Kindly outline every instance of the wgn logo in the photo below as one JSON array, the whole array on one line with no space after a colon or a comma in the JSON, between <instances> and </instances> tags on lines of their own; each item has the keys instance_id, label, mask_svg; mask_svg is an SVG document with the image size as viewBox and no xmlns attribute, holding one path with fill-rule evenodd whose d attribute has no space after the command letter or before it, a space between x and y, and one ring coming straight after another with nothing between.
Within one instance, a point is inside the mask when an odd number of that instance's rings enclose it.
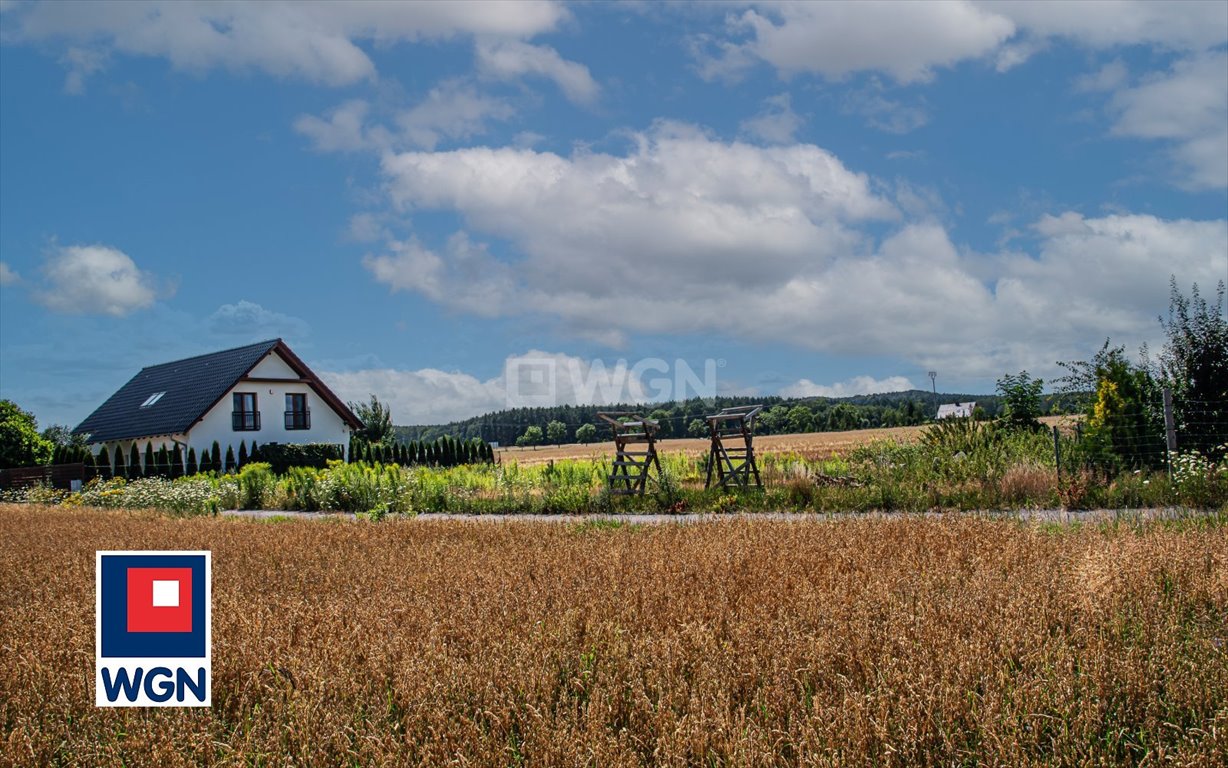
<instances>
[{"instance_id":1,"label":"wgn logo","mask_svg":"<svg viewBox=\"0 0 1228 768\"><path fill-rule=\"evenodd\" d=\"M211 561L210 552L122 551L100 551L96 555L96 705L107 707L150 706L211 706Z\"/></svg>"}]
</instances>

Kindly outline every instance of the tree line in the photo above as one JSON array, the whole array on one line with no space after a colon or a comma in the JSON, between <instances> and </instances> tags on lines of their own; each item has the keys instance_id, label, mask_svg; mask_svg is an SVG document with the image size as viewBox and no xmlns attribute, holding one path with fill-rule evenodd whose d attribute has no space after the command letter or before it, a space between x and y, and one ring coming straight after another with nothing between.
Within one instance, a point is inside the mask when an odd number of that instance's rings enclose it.
<instances>
[{"instance_id":1,"label":"tree line","mask_svg":"<svg viewBox=\"0 0 1228 768\"><path fill-rule=\"evenodd\" d=\"M842 398L718 397L711 400L693 399L652 404L584 405L508 409L441 425L389 426L398 440L431 440L444 436L509 445L532 445L548 443L592 442L609 438L609 430L596 416L601 411L637 411L661 423L661 437L705 437L709 431L704 417L726 407L759 404L766 406L757 424L757 434L776 434L850 430L854 429L920 425L933 420L941 403L976 401L983 417L991 418L1001 414L1004 400L1000 395L948 394L913 390L904 392L857 396ZM1045 412L1067 412L1076 406L1076 398L1065 393L1043 396L1041 405Z\"/></svg>"}]
</instances>

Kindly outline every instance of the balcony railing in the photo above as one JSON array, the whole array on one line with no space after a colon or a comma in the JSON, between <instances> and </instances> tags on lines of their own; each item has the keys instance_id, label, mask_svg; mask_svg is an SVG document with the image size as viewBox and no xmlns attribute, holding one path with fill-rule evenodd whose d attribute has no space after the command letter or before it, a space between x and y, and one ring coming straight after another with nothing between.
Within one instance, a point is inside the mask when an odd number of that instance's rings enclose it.
<instances>
[{"instance_id":1,"label":"balcony railing","mask_svg":"<svg viewBox=\"0 0 1228 768\"><path fill-rule=\"evenodd\" d=\"M284 411L285 427L286 430L307 430L311 428L310 417L310 409L298 411Z\"/></svg>"},{"instance_id":2,"label":"balcony railing","mask_svg":"<svg viewBox=\"0 0 1228 768\"><path fill-rule=\"evenodd\" d=\"M259 431L261 427L260 411L232 411L232 427L234 431Z\"/></svg>"}]
</instances>

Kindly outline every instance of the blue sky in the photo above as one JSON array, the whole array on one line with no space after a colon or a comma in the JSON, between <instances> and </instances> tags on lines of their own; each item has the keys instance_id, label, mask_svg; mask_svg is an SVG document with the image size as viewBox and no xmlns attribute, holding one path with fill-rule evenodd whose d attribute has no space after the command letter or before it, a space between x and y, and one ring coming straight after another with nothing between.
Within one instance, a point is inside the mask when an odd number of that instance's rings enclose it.
<instances>
[{"instance_id":1,"label":"blue sky","mask_svg":"<svg viewBox=\"0 0 1228 768\"><path fill-rule=\"evenodd\" d=\"M930 386L926 371L937 370L940 391L991 392L999 375L1024 369L1052 378L1057 360L1086 359L1104 342L1157 345L1170 275L1209 294L1228 274L1228 3L737 3L573 5L510 0L502 3L0 3L0 394L34 411L42 424L78 422L142 366L280 335L347 400L378 393L401 424L448 420L503 407L508 361L545 357L595 377L621 360L718 361L720 391L823 396Z\"/></svg>"}]
</instances>

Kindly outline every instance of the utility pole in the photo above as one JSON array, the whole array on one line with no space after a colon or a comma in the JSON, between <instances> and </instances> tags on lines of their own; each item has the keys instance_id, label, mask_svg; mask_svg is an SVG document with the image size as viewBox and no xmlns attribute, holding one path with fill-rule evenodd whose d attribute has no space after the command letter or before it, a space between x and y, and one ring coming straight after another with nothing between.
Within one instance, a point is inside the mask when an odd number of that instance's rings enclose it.
<instances>
[{"instance_id":1,"label":"utility pole","mask_svg":"<svg viewBox=\"0 0 1228 768\"><path fill-rule=\"evenodd\" d=\"M936 396L936 380L937 372L932 370L928 372L929 379L931 378L932 387L932 391Z\"/></svg>"}]
</instances>

